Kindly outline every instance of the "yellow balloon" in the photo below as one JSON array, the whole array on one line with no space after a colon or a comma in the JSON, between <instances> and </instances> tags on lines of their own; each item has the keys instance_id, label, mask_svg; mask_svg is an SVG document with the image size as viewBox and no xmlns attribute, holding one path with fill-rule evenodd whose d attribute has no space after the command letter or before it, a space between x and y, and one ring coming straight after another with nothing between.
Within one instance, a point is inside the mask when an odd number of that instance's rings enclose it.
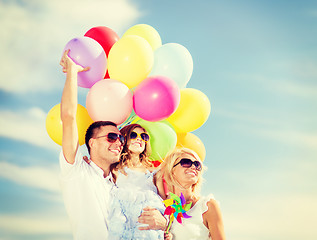
<instances>
[{"instance_id":1,"label":"yellow balloon","mask_svg":"<svg viewBox=\"0 0 317 240\"><path fill-rule=\"evenodd\" d=\"M177 147L183 147L188 148L196 152L202 161L205 159L206 154L206 150L204 145L200 138L195 135L192 133L178 133L177 136Z\"/></svg>"},{"instance_id":2,"label":"yellow balloon","mask_svg":"<svg viewBox=\"0 0 317 240\"><path fill-rule=\"evenodd\" d=\"M62 145L62 124L61 117L60 104L56 104L48 113L46 119L46 129L48 134L52 140L56 143L60 145ZM85 134L88 127L93 121L88 114L86 108L79 104L78 103L76 116L77 126L78 130L79 144L82 145L85 143Z\"/></svg>"},{"instance_id":3,"label":"yellow balloon","mask_svg":"<svg viewBox=\"0 0 317 240\"><path fill-rule=\"evenodd\" d=\"M162 46L162 42L161 38L159 34L152 26L145 24L137 24L128 29L123 35L123 37L130 35L136 35L142 37L146 40L148 41L148 42L151 46L153 50L153 51L159 47Z\"/></svg>"},{"instance_id":4,"label":"yellow balloon","mask_svg":"<svg viewBox=\"0 0 317 240\"><path fill-rule=\"evenodd\" d=\"M148 76L152 68L154 61L154 57L152 49L149 43L143 38L139 36L133 35L129 35L120 39L114 44L110 50L108 57L108 72L111 79L114 79L122 82L130 88L130 89L136 86L143 80Z\"/></svg>"},{"instance_id":5,"label":"yellow balloon","mask_svg":"<svg viewBox=\"0 0 317 240\"><path fill-rule=\"evenodd\" d=\"M167 119L171 124L174 128L177 133L182 133L191 132L197 129L203 125L209 117L211 109L211 105L209 100L207 96L199 90L191 88L180 89L180 102L178 107L174 113Z\"/></svg>"}]
</instances>

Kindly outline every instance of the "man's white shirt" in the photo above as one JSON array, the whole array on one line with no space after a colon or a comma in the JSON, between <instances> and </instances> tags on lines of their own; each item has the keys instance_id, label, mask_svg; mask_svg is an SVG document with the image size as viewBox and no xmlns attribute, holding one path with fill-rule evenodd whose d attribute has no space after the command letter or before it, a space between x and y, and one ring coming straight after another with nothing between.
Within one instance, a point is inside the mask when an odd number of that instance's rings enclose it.
<instances>
[{"instance_id":1,"label":"man's white shirt","mask_svg":"<svg viewBox=\"0 0 317 240\"><path fill-rule=\"evenodd\" d=\"M98 240L104 240L108 239L107 220L110 203L110 193L114 185L111 173L105 179L103 170L94 163L93 162L87 163L83 160L83 155L78 151L73 165L68 163L65 158L62 151L61 151L59 159L60 160L61 174L61 184L65 206L70 219L71 224L74 237L77 240L85 240L89 239Z\"/></svg>"}]
</instances>

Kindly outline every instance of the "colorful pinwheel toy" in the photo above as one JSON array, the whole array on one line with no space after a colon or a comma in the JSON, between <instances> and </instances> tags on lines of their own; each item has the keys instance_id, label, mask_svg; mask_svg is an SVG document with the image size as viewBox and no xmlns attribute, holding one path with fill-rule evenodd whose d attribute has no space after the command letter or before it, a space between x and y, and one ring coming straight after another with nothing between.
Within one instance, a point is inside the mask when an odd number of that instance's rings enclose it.
<instances>
[{"instance_id":1,"label":"colorful pinwheel toy","mask_svg":"<svg viewBox=\"0 0 317 240\"><path fill-rule=\"evenodd\" d=\"M164 200L163 202L166 208L164 214L165 215L169 215L170 217L168 226L166 230L166 232L168 232L171 226L174 219L176 218L179 223L182 223L182 218L188 218L192 217L186 214L188 213L186 213L191 207L192 203L186 204L186 201L182 193L180 197L170 192L170 197L172 198Z\"/></svg>"}]
</instances>

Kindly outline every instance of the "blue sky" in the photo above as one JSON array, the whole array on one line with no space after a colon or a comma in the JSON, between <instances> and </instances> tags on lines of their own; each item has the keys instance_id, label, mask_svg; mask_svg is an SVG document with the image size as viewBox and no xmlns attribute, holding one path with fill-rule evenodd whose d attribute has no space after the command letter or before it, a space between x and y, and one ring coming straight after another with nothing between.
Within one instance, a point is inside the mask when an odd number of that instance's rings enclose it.
<instances>
[{"instance_id":1,"label":"blue sky","mask_svg":"<svg viewBox=\"0 0 317 240\"><path fill-rule=\"evenodd\" d=\"M0 59L1 63L0 82L0 239L9 240L29 239L36 240L68 240L72 239L58 183L58 155L60 147L48 137L45 127L45 119L49 110L60 101L64 81L59 62L64 45L74 37L83 36L86 31L95 26L108 26L121 35L134 24L145 23L153 26L160 34L163 44L173 42L186 46L193 58L194 68L192 76L187 86L203 91L210 100L212 107L211 114L206 123L193 133L203 141L207 151L205 181L202 191L204 195L211 193L219 200L224 217L225 230L228 239L241 240L291 240L299 239L312 240L317 238L315 224L317 220L317 15L317 1L272 0L262 1L240 0L215 1L211 0L190 1L100 0L80 1L0 0ZM86 89L79 89L79 103L85 104Z\"/></svg>"}]
</instances>

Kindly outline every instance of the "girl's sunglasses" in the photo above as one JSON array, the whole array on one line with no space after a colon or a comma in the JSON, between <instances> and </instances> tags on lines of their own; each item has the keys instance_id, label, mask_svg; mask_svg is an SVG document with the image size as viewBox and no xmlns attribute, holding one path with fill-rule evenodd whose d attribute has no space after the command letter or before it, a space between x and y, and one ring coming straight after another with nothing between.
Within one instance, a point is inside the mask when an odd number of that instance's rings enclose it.
<instances>
[{"instance_id":1,"label":"girl's sunglasses","mask_svg":"<svg viewBox=\"0 0 317 240\"><path fill-rule=\"evenodd\" d=\"M136 139L138 136L145 142L149 141L149 137L150 138L148 134L144 132L140 134L136 132L132 131L130 134L130 139Z\"/></svg>"},{"instance_id":2,"label":"girl's sunglasses","mask_svg":"<svg viewBox=\"0 0 317 240\"><path fill-rule=\"evenodd\" d=\"M106 135L96 137L96 139L98 138L107 137L107 141L110 143L113 143L117 141L118 138L120 142L123 145L125 141L124 137L122 135L115 133L111 132Z\"/></svg>"},{"instance_id":3,"label":"girl's sunglasses","mask_svg":"<svg viewBox=\"0 0 317 240\"><path fill-rule=\"evenodd\" d=\"M178 163L173 166L174 167L178 165L179 163L182 167L186 168L190 168L194 163L194 165L197 171L201 171L202 170L202 166L200 162L198 161L193 161L189 159L185 158L184 158L182 159L178 162Z\"/></svg>"}]
</instances>

